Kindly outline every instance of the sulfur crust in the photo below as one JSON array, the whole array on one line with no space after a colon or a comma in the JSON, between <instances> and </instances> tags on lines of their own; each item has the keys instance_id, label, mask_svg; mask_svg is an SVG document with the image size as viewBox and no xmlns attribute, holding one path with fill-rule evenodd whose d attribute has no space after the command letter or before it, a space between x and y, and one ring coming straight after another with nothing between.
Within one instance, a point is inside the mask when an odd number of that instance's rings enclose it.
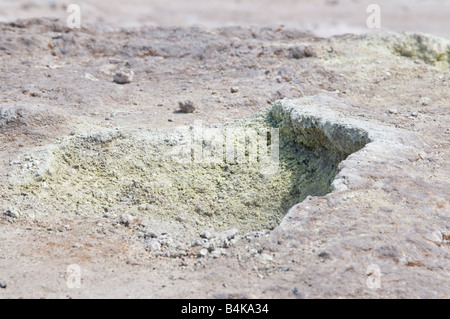
<instances>
[{"instance_id":1,"label":"sulfur crust","mask_svg":"<svg viewBox=\"0 0 450 319\"><path fill-rule=\"evenodd\" d=\"M275 228L292 205L303 201L308 195L321 196L331 191L330 186L338 171L338 165L348 154L323 147L324 136L320 129L314 129L305 135L306 126L297 127L288 121L289 113L280 112L280 105L276 104L248 118L221 126L221 130L245 127L249 129L280 128L280 145L279 168L276 174L264 174L259 163L230 164L223 161L216 163L177 163L169 156L177 142L171 131L128 132L103 131L67 138L53 148L51 168L42 178L36 179L22 186L26 190L42 200L64 202L67 210L89 209L91 213L100 212L106 208L118 214L124 213L149 217L158 221L178 221L195 230L209 228L219 230L236 228L243 232Z\"/></svg>"}]
</instances>

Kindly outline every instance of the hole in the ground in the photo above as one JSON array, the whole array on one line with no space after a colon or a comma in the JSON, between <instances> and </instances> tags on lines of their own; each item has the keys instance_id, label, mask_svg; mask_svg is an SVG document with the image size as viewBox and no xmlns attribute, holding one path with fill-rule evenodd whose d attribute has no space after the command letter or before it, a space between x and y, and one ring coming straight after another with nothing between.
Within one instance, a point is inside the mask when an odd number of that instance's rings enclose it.
<instances>
[{"instance_id":1,"label":"hole in the ground","mask_svg":"<svg viewBox=\"0 0 450 319\"><path fill-rule=\"evenodd\" d=\"M41 178L25 185L26 190L43 199L64 202L67 209L77 210L83 207L96 212L106 209L120 213L142 214L159 221L180 221L196 230L209 228L217 230L236 228L244 232L274 228L293 205L303 200L309 195L321 196L330 192L332 183L338 171L338 164L350 154L362 148L369 140L365 132L331 123L322 123L319 118L309 116L294 118L289 110L277 104L249 118L224 126L205 129L198 125L188 128L167 132L148 131L144 132L106 132L70 137L54 147L50 168Z\"/></svg>"}]
</instances>

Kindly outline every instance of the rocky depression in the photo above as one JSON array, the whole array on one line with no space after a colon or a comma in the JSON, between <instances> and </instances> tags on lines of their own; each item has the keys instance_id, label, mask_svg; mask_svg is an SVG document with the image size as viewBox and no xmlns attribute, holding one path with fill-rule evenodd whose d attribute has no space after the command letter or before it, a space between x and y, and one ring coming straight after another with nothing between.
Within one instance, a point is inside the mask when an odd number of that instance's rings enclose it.
<instances>
[{"instance_id":1,"label":"rocky depression","mask_svg":"<svg viewBox=\"0 0 450 319\"><path fill-rule=\"evenodd\" d=\"M194 230L209 228L219 230L235 228L245 232L274 228L293 205L304 200L308 195L321 196L331 191L331 184L338 171L338 164L350 154L362 148L369 140L366 133L359 130L321 122L320 117L296 116L279 102L251 117L221 126L204 127L199 124L189 127L181 127L175 130L147 130L131 131L105 130L75 135L63 139L40 152L41 156L27 156L17 168L18 174L23 176L18 186L21 190L47 202L57 201L65 203L66 210L76 213L82 211L93 214L111 211L142 216L159 221L172 221L184 223Z\"/></svg>"}]
</instances>

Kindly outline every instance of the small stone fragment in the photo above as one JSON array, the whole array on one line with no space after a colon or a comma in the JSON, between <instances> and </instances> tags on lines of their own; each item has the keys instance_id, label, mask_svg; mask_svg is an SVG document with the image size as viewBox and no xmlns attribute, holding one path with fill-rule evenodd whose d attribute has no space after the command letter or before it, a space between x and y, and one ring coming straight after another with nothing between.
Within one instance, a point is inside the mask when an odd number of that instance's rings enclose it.
<instances>
[{"instance_id":1,"label":"small stone fragment","mask_svg":"<svg viewBox=\"0 0 450 319\"><path fill-rule=\"evenodd\" d=\"M127 227L130 227L131 223L132 224L135 219L134 217L128 214L124 214L119 216L119 223Z\"/></svg>"},{"instance_id":2,"label":"small stone fragment","mask_svg":"<svg viewBox=\"0 0 450 319\"><path fill-rule=\"evenodd\" d=\"M161 249L161 245L157 240L153 239L145 242L145 248L146 250L151 252L160 251Z\"/></svg>"},{"instance_id":3,"label":"small stone fragment","mask_svg":"<svg viewBox=\"0 0 450 319\"><path fill-rule=\"evenodd\" d=\"M201 239L203 240L197 240L193 243L192 243L191 247L199 247L204 245L207 241L206 239Z\"/></svg>"},{"instance_id":4,"label":"small stone fragment","mask_svg":"<svg viewBox=\"0 0 450 319\"><path fill-rule=\"evenodd\" d=\"M200 250L198 256L201 258L206 257L209 251L207 250L209 249L204 248Z\"/></svg>"},{"instance_id":5,"label":"small stone fragment","mask_svg":"<svg viewBox=\"0 0 450 319\"><path fill-rule=\"evenodd\" d=\"M4 214L4 215L9 217L16 218L16 219L20 217L20 214L18 212L11 210L7 210Z\"/></svg>"},{"instance_id":6,"label":"small stone fragment","mask_svg":"<svg viewBox=\"0 0 450 319\"><path fill-rule=\"evenodd\" d=\"M222 250L220 249L216 250L215 250L210 253L209 257L214 259L218 258L222 256Z\"/></svg>"},{"instance_id":7,"label":"small stone fragment","mask_svg":"<svg viewBox=\"0 0 450 319\"><path fill-rule=\"evenodd\" d=\"M319 252L318 257L319 257L325 260L330 259L331 259L331 257L329 253L325 251L324 251L320 253Z\"/></svg>"},{"instance_id":8,"label":"small stone fragment","mask_svg":"<svg viewBox=\"0 0 450 319\"><path fill-rule=\"evenodd\" d=\"M427 106L429 105L431 101L430 98L426 97L422 97L421 99L420 97L419 103L423 106Z\"/></svg>"},{"instance_id":9,"label":"small stone fragment","mask_svg":"<svg viewBox=\"0 0 450 319\"><path fill-rule=\"evenodd\" d=\"M191 100L187 100L185 101L181 101L180 100L179 105L181 112L186 113L192 113L194 112L196 108L194 104Z\"/></svg>"},{"instance_id":10,"label":"small stone fragment","mask_svg":"<svg viewBox=\"0 0 450 319\"><path fill-rule=\"evenodd\" d=\"M227 238L225 239L230 240L234 238L238 232L238 230L234 228L227 230L223 232L219 235L219 237L223 238Z\"/></svg>"},{"instance_id":11,"label":"small stone fragment","mask_svg":"<svg viewBox=\"0 0 450 319\"><path fill-rule=\"evenodd\" d=\"M297 47L290 48L289 53L290 51L290 56L295 59L301 59L307 57L316 57L317 55L313 48L310 46L295 46Z\"/></svg>"},{"instance_id":12,"label":"small stone fragment","mask_svg":"<svg viewBox=\"0 0 450 319\"><path fill-rule=\"evenodd\" d=\"M268 254L262 253L264 254L260 254L258 258L258 261L263 264L267 264L268 262L273 261L273 257Z\"/></svg>"},{"instance_id":13,"label":"small stone fragment","mask_svg":"<svg viewBox=\"0 0 450 319\"><path fill-rule=\"evenodd\" d=\"M387 110L389 114L395 114L393 115L398 114L398 110L396 109L389 109Z\"/></svg>"},{"instance_id":14,"label":"small stone fragment","mask_svg":"<svg viewBox=\"0 0 450 319\"><path fill-rule=\"evenodd\" d=\"M300 298L302 297L302 295L300 291L299 292L298 288L294 287L292 290L292 293L296 296Z\"/></svg>"},{"instance_id":15,"label":"small stone fragment","mask_svg":"<svg viewBox=\"0 0 450 319\"><path fill-rule=\"evenodd\" d=\"M201 238L207 239L211 239L215 237L214 233L210 230L207 230L205 231L201 234L200 235Z\"/></svg>"},{"instance_id":16,"label":"small stone fragment","mask_svg":"<svg viewBox=\"0 0 450 319\"><path fill-rule=\"evenodd\" d=\"M120 68L114 75L114 82L118 84L124 84L131 83L133 79L134 75L134 71L131 70L126 68Z\"/></svg>"}]
</instances>

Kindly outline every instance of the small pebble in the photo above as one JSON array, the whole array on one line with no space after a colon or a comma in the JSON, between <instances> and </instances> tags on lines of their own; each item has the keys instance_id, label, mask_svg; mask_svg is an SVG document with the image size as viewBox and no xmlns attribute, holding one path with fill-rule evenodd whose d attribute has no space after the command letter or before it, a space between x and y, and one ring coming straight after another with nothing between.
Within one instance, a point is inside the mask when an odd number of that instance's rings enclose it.
<instances>
[{"instance_id":1,"label":"small pebble","mask_svg":"<svg viewBox=\"0 0 450 319\"><path fill-rule=\"evenodd\" d=\"M295 59L301 59L307 57L316 57L317 55L313 47L309 46L297 46L289 49L291 57Z\"/></svg>"},{"instance_id":2,"label":"small pebble","mask_svg":"<svg viewBox=\"0 0 450 319\"><path fill-rule=\"evenodd\" d=\"M130 227L135 220L135 217L132 216L128 214L124 214L119 216L119 223L127 227Z\"/></svg>"},{"instance_id":3,"label":"small pebble","mask_svg":"<svg viewBox=\"0 0 450 319\"><path fill-rule=\"evenodd\" d=\"M331 259L331 257L329 253L325 251L324 251L320 253L319 252L318 257L319 257L325 260Z\"/></svg>"},{"instance_id":4,"label":"small pebble","mask_svg":"<svg viewBox=\"0 0 450 319\"><path fill-rule=\"evenodd\" d=\"M7 288L7 284L5 282L1 281L0 282L0 288L2 289L6 289Z\"/></svg>"},{"instance_id":5,"label":"small pebble","mask_svg":"<svg viewBox=\"0 0 450 319\"><path fill-rule=\"evenodd\" d=\"M161 249L161 245L158 241L153 239L153 240L146 241L145 245L145 249L148 251L153 252L160 251Z\"/></svg>"},{"instance_id":6,"label":"small pebble","mask_svg":"<svg viewBox=\"0 0 450 319\"><path fill-rule=\"evenodd\" d=\"M300 291L298 290L299 289L295 287L292 289L292 293L297 296L301 297L302 295Z\"/></svg>"},{"instance_id":7,"label":"small pebble","mask_svg":"<svg viewBox=\"0 0 450 319\"><path fill-rule=\"evenodd\" d=\"M212 258L216 259L217 258L221 257L222 253L222 251L220 250L216 250L212 252L211 252L209 257Z\"/></svg>"},{"instance_id":8,"label":"small pebble","mask_svg":"<svg viewBox=\"0 0 450 319\"><path fill-rule=\"evenodd\" d=\"M206 239L210 239L216 236L214 234L211 230L207 230L205 231L201 234L200 233L200 237Z\"/></svg>"},{"instance_id":9,"label":"small pebble","mask_svg":"<svg viewBox=\"0 0 450 319\"><path fill-rule=\"evenodd\" d=\"M198 255L200 258L207 256L208 252L209 252L208 249L204 248L202 249L201 249Z\"/></svg>"},{"instance_id":10,"label":"small pebble","mask_svg":"<svg viewBox=\"0 0 450 319\"><path fill-rule=\"evenodd\" d=\"M158 238L158 235L156 233L152 232L148 233L147 232L147 236L151 238Z\"/></svg>"},{"instance_id":11,"label":"small pebble","mask_svg":"<svg viewBox=\"0 0 450 319\"><path fill-rule=\"evenodd\" d=\"M238 230L234 228L232 229L230 229L223 232L218 236L220 237L224 237L228 240L230 240L234 238L238 232Z\"/></svg>"},{"instance_id":12,"label":"small pebble","mask_svg":"<svg viewBox=\"0 0 450 319\"><path fill-rule=\"evenodd\" d=\"M197 240L193 243L192 243L191 247L197 247L202 246L208 241L204 239L202 240Z\"/></svg>"},{"instance_id":13,"label":"small pebble","mask_svg":"<svg viewBox=\"0 0 450 319\"><path fill-rule=\"evenodd\" d=\"M15 218L19 218L20 216L20 214L18 212L10 210L8 210L3 214L9 217Z\"/></svg>"},{"instance_id":14,"label":"small pebble","mask_svg":"<svg viewBox=\"0 0 450 319\"><path fill-rule=\"evenodd\" d=\"M391 114L397 114L398 112L398 110L396 109L388 109L388 113Z\"/></svg>"},{"instance_id":15,"label":"small pebble","mask_svg":"<svg viewBox=\"0 0 450 319\"><path fill-rule=\"evenodd\" d=\"M269 262L273 261L273 257L268 254L262 253L264 254L259 255L259 259L258 257L259 262L263 264L267 264Z\"/></svg>"},{"instance_id":16,"label":"small pebble","mask_svg":"<svg viewBox=\"0 0 450 319\"><path fill-rule=\"evenodd\" d=\"M239 92L239 88L237 87L231 87L230 92L233 93L238 93Z\"/></svg>"},{"instance_id":17,"label":"small pebble","mask_svg":"<svg viewBox=\"0 0 450 319\"><path fill-rule=\"evenodd\" d=\"M124 84L131 83L133 79L134 75L134 73L132 70L125 68L120 68L114 75L114 82L118 84Z\"/></svg>"},{"instance_id":18,"label":"small pebble","mask_svg":"<svg viewBox=\"0 0 450 319\"><path fill-rule=\"evenodd\" d=\"M430 98L426 97L422 97L419 101L419 103L423 106L427 106L429 105L431 101Z\"/></svg>"},{"instance_id":19,"label":"small pebble","mask_svg":"<svg viewBox=\"0 0 450 319\"><path fill-rule=\"evenodd\" d=\"M196 108L193 102L189 100L185 100L187 101L181 101L180 100L179 105L181 112L186 113L192 113L194 112Z\"/></svg>"}]
</instances>

